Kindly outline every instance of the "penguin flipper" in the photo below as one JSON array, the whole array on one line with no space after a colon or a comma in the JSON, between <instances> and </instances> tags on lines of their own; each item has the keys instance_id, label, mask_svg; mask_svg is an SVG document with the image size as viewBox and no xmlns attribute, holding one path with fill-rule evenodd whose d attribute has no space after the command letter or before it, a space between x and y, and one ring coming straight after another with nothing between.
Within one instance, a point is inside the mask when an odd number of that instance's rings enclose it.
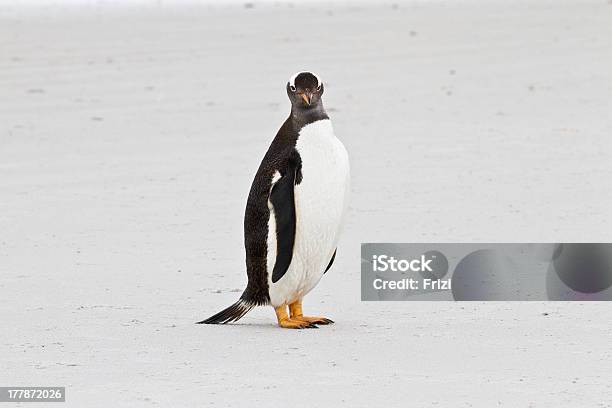
<instances>
[{"instance_id":1,"label":"penguin flipper","mask_svg":"<svg viewBox=\"0 0 612 408\"><path fill-rule=\"evenodd\" d=\"M273 207L276 224L277 244L277 251L275 263L272 275L272 282L274 283L281 279L288 269L292 259L295 240L296 226L296 217L294 187L295 187L297 170L296 168L290 168L272 187L270 195L270 201Z\"/></svg>"},{"instance_id":2,"label":"penguin flipper","mask_svg":"<svg viewBox=\"0 0 612 408\"><path fill-rule=\"evenodd\" d=\"M335 249L330 261L324 272L325 273L330 269L335 259L336 255L337 249Z\"/></svg>"}]
</instances>

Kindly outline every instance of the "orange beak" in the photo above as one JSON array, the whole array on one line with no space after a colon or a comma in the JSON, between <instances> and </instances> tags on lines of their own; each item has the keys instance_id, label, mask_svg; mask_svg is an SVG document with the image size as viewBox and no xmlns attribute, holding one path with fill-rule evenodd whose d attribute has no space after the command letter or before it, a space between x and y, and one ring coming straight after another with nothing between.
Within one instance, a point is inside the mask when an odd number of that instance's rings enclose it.
<instances>
[{"instance_id":1,"label":"orange beak","mask_svg":"<svg viewBox=\"0 0 612 408\"><path fill-rule=\"evenodd\" d=\"M304 93L301 93L300 95L304 101L305 101L307 105L310 105L311 101L311 96L313 95L308 95Z\"/></svg>"}]
</instances>

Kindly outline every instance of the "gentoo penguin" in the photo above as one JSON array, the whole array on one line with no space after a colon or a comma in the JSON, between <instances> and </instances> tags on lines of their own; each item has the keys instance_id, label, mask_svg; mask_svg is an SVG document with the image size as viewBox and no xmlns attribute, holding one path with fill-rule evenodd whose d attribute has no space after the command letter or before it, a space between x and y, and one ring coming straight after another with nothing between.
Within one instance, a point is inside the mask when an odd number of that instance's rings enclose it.
<instances>
[{"instance_id":1,"label":"gentoo penguin","mask_svg":"<svg viewBox=\"0 0 612 408\"><path fill-rule=\"evenodd\" d=\"M321 100L325 88L318 76L310 72L300 72L293 75L285 86L291 105L291 112L272 142L257 171L248 196L244 220L244 229L248 283L238 302L200 323L211 324L223 324L239 320L255 306L270 305L274 307L279 327L284 328L312 328L334 322L324 317L309 317L302 314L302 300L317 284L333 263L347 205L350 179L348 154L342 142L335 136L331 122Z\"/></svg>"}]
</instances>

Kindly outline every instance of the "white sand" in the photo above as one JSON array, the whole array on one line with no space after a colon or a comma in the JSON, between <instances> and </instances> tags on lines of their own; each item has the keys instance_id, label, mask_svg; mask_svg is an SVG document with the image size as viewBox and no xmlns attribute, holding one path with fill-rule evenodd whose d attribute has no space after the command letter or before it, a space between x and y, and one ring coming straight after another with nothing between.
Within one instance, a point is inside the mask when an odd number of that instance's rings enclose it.
<instances>
[{"instance_id":1,"label":"white sand","mask_svg":"<svg viewBox=\"0 0 612 408\"><path fill-rule=\"evenodd\" d=\"M167 2L157 6L18 6L5 1L0 8L0 385L66 385L68 407L292 406L587 407L610 406L612 311L608 303L361 303L359 288L359 242L472 241L532 242L612 240L612 4L606 1L471 2L418 1L377 7L340 5L170 6ZM235 301L245 285L242 215L251 179L265 150L289 110L283 84L294 70L315 69L327 83L325 101L337 132L349 150L353 168L353 202L334 268L306 300L305 311L334 318L337 324L316 330L290 331L277 329L271 308L256 309L235 326L202 326L193 324Z\"/></svg>"}]
</instances>

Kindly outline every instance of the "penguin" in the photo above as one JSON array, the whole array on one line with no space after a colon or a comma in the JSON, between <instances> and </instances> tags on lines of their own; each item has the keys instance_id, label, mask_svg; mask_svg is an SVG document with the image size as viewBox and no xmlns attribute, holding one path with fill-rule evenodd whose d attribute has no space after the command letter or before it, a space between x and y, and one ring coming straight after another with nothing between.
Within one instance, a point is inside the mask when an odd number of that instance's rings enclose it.
<instances>
[{"instance_id":1,"label":"penguin","mask_svg":"<svg viewBox=\"0 0 612 408\"><path fill-rule=\"evenodd\" d=\"M323 105L324 85L317 74L304 71L292 75L286 85L286 91L291 103L291 111L270 145L256 173L248 196L244 219L244 237L248 283L239 300L224 310L198 323L211 324L224 324L237 321L256 306L271 305L275 310L278 326L293 329L315 328L334 322L326 317L304 316L302 308L303 298L314 288L333 264L347 209L350 180L350 170L348 154L342 142L335 136L331 121Z\"/></svg>"}]
</instances>

